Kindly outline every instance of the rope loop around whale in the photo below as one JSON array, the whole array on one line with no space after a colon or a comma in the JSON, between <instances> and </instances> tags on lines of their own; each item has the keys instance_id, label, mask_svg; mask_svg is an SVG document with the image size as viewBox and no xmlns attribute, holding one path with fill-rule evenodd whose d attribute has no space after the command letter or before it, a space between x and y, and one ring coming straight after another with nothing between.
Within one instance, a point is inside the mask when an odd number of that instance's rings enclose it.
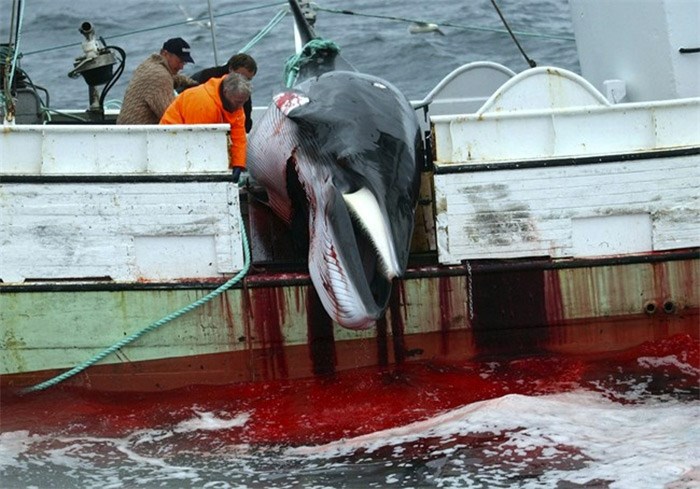
<instances>
[{"instance_id":1,"label":"rope loop around whale","mask_svg":"<svg viewBox=\"0 0 700 489\"><path fill-rule=\"evenodd\" d=\"M286 87L291 87L294 83L300 71L301 67L308 63L319 56L325 56L338 54L341 50L336 43L330 40L326 40L319 38L311 40L304 46L300 52L288 58L285 64L284 77Z\"/></svg>"}]
</instances>

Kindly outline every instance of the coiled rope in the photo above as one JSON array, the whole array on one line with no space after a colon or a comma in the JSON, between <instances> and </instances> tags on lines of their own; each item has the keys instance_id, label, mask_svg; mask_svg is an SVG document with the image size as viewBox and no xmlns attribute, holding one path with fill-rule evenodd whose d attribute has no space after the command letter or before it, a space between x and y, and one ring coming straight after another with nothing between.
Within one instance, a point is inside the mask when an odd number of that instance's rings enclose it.
<instances>
[{"instance_id":1,"label":"coiled rope","mask_svg":"<svg viewBox=\"0 0 700 489\"><path fill-rule=\"evenodd\" d=\"M284 77L286 87L291 87L294 83L299 73L301 67L319 55L327 55L331 53L339 53L340 49L337 44L332 41L320 39L313 39L306 44L300 52L288 58L285 64Z\"/></svg>"},{"instance_id":2,"label":"coiled rope","mask_svg":"<svg viewBox=\"0 0 700 489\"><path fill-rule=\"evenodd\" d=\"M245 230L245 226L241 218L241 234L244 253L244 266L237 274L215 290L194 302L150 324L144 328L123 339L95 355L91 358L69 370L48 380L27 388L21 392L28 393L39 391L55 385L79 373L141 337L197 308L217 297L237 283L248 273L251 261L248 239Z\"/></svg>"}]
</instances>

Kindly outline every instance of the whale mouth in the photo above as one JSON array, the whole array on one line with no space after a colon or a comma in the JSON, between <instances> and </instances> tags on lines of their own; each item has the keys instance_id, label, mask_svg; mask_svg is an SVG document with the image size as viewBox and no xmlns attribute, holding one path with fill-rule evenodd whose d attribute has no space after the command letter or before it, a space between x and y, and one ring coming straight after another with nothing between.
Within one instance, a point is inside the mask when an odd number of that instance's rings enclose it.
<instances>
[{"instance_id":1,"label":"whale mouth","mask_svg":"<svg viewBox=\"0 0 700 489\"><path fill-rule=\"evenodd\" d=\"M352 193L344 193L343 197L352 218L357 245L368 249L360 250L363 263L368 256L377 257L380 267L373 263L372 268L381 271L386 279L390 281L401 273L394 244L391 238L391 230L385 214L381 209L374 195L365 186Z\"/></svg>"},{"instance_id":2,"label":"whale mouth","mask_svg":"<svg viewBox=\"0 0 700 489\"><path fill-rule=\"evenodd\" d=\"M352 329L366 329L383 314L390 296L392 279L401 274L387 218L370 190L362 188L354 192L342 193L336 188L325 192L322 204L316 200L323 208L312 212L310 217L309 270L321 301L340 325Z\"/></svg>"}]
</instances>

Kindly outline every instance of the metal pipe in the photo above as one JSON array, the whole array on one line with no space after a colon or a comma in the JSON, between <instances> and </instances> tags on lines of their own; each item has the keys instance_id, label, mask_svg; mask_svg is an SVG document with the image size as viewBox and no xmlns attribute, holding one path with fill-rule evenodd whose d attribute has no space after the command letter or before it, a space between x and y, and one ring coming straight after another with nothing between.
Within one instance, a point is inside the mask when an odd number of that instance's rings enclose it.
<instances>
[{"instance_id":1,"label":"metal pipe","mask_svg":"<svg viewBox=\"0 0 700 489\"><path fill-rule=\"evenodd\" d=\"M93 38L94 38L94 29L93 25L89 22L88 21L84 21L81 25L79 29L79 32L84 35L85 38L89 40Z\"/></svg>"},{"instance_id":2,"label":"metal pipe","mask_svg":"<svg viewBox=\"0 0 700 489\"><path fill-rule=\"evenodd\" d=\"M668 314L675 314L677 311L677 306L675 302L671 299L666 299L663 304L663 311Z\"/></svg>"},{"instance_id":3,"label":"metal pipe","mask_svg":"<svg viewBox=\"0 0 700 489\"><path fill-rule=\"evenodd\" d=\"M644 304L643 308L644 312L648 315L652 315L656 313L657 309L657 305L655 301L649 301Z\"/></svg>"},{"instance_id":4,"label":"metal pipe","mask_svg":"<svg viewBox=\"0 0 700 489\"><path fill-rule=\"evenodd\" d=\"M219 64L218 59L216 39L213 14L211 0L208 0L208 7L210 23L210 31L212 39L212 45L214 57L214 62L217 67Z\"/></svg>"}]
</instances>

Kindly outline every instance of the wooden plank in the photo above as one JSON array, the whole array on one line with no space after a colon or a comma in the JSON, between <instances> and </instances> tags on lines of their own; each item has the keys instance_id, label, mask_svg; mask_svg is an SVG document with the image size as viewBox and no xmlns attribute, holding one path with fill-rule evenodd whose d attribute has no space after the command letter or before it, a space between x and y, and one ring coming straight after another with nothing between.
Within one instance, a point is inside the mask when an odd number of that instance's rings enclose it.
<instances>
[{"instance_id":1,"label":"wooden plank","mask_svg":"<svg viewBox=\"0 0 700 489\"><path fill-rule=\"evenodd\" d=\"M172 183L58 184L54 185L0 184L0 224L2 228L0 279L6 282L17 282L30 278L63 279L108 276L115 280L172 280L180 278L209 277L238 270L243 266L240 232L240 210L237 185L228 182ZM159 270L156 255L159 251L175 253L171 260L181 263L182 272L178 274L178 266L161 266L168 271Z\"/></svg>"},{"instance_id":2,"label":"wooden plank","mask_svg":"<svg viewBox=\"0 0 700 489\"><path fill-rule=\"evenodd\" d=\"M228 168L228 124L207 124L203 125L167 125L121 126L99 125L26 125L6 126L0 134L0 175L75 174L87 175L128 174L180 174L185 173L226 172Z\"/></svg>"},{"instance_id":3,"label":"wooden plank","mask_svg":"<svg viewBox=\"0 0 700 489\"><path fill-rule=\"evenodd\" d=\"M700 112L700 98L606 106L589 105L561 107L555 105L557 93L553 93L552 107L545 105L538 109L515 107L507 110L473 114L432 116L436 165L444 167L467 164L482 164L498 162L615 154L695 146L699 144L697 125L681 122L697 119ZM518 83L515 78L528 75L525 71L507 83ZM498 91L491 99L498 100Z\"/></svg>"},{"instance_id":4,"label":"wooden plank","mask_svg":"<svg viewBox=\"0 0 700 489\"><path fill-rule=\"evenodd\" d=\"M652 249L636 251L668 250L700 245L700 196L697 189L700 178L700 156L679 156L674 157L587 165L442 174L435 175L435 187L439 260L444 263L455 263L466 259L540 256L569 257L582 247L572 242L572 221L585 218L600 218L601 226L614 225L608 218L619 216L649 215Z\"/></svg>"}]
</instances>

